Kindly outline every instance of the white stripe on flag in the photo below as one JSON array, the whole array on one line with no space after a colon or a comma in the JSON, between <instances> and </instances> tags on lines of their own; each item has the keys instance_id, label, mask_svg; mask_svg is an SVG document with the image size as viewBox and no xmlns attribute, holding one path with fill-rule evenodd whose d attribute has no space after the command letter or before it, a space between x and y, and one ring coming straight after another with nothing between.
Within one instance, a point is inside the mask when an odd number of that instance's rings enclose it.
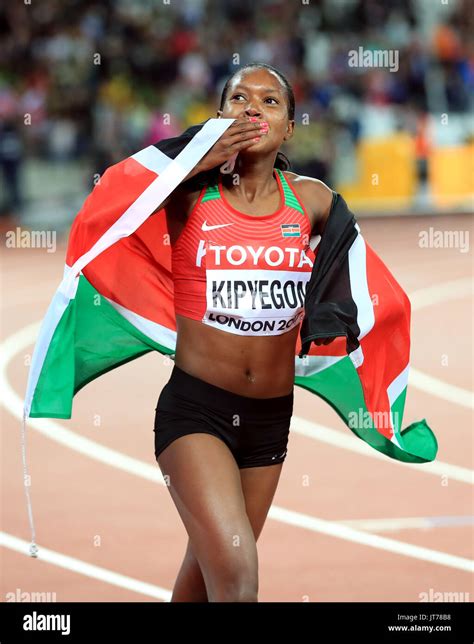
<instances>
[{"instance_id":1,"label":"white stripe on flag","mask_svg":"<svg viewBox=\"0 0 474 644\"><path fill-rule=\"evenodd\" d=\"M366 252L365 240L359 232L348 252L349 263L350 285L352 296L357 308L357 321L360 331L358 337L359 341L371 331L375 323L375 318L373 304L370 296L367 279Z\"/></svg>"},{"instance_id":2,"label":"white stripe on flag","mask_svg":"<svg viewBox=\"0 0 474 644\"><path fill-rule=\"evenodd\" d=\"M70 300L62 293L58 289L54 295L43 320L39 332L35 345L29 373L24 405L25 419L29 416L33 396L44 362L49 345L59 322L69 304Z\"/></svg>"},{"instance_id":3,"label":"white stripe on flag","mask_svg":"<svg viewBox=\"0 0 474 644\"><path fill-rule=\"evenodd\" d=\"M74 289L74 281L85 266L117 241L132 234L148 217L176 188L231 124L235 119L219 119L215 118L208 121L174 160L170 159L168 164L162 172L139 196L123 214L99 239L89 251L79 258L73 264L72 269L59 288L67 295Z\"/></svg>"},{"instance_id":4,"label":"white stripe on flag","mask_svg":"<svg viewBox=\"0 0 474 644\"><path fill-rule=\"evenodd\" d=\"M357 308L357 323L360 331L358 337L359 341L373 329L375 318L373 306L368 287L367 278L366 253L365 241L361 234L358 224L354 224L358 234L351 246L348 253L350 286L352 296ZM361 366L364 360L364 355L361 345L349 355L356 369Z\"/></svg>"},{"instance_id":5,"label":"white stripe on flag","mask_svg":"<svg viewBox=\"0 0 474 644\"><path fill-rule=\"evenodd\" d=\"M176 350L177 333L171 329L147 319L108 298L104 297L115 310L119 313L132 325L145 335L155 342L171 350Z\"/></svg>"},{"instance_id":6,"label":"white stripe on flag","mask_svg":"<svg viewBox=\"0 0 474 644\"><path fill-rule=\"evenodd\" d=\"M305 377L318 373L332 366L347 356L312 356L308 355L301 358L298 356L295 357L295 375Z\"/></svg>"},{"instance_id":7,"label":"white stripe on flag","mask_svg":"<svg viewBox=\"0 0 474 644\"><path fill-rule=\"evenodd\" d=\"M151 145L143 149L131 156L131 157L149 170L157 174L161 174L171 159L155 146Z\"/></svg>"},{"instance_id":8,"label":"white stripe on flag","mask_svg":"<svg viewBox=\"0 0 474 644\"><path fill-rule=\"evenodd\" d=\"M399 396L404 390L407 387L409 371L409 364L402 370L402 371L392 382L387 389L387 394L389 399L390 411L390 419L394 433L391 439L394 443L398 445L401 449L405 449L403 444L403 440L400 433L401 427L401 418L393 418L392 408Z\"/></svg>"}]
</instances>

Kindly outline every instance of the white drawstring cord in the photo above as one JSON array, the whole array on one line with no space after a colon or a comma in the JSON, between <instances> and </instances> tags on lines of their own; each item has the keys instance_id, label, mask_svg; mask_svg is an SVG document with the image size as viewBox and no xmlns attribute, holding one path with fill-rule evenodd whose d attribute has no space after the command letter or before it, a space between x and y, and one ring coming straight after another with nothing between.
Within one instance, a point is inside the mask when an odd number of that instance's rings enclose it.
<instances>
[{"instance_id":1,"label":"white drawstring cord","mask_svg":"<svg viewBox=\"0 0 474 644\"><path fill-rule=\"evenodd\" d=\"M27 499L28 513L32 537L31 543L29 547L29 555L34 558L38 558L38 548L35 542L35 531L33 519L32 507L29 489L31 485L31 477L27 474L26 451L26 419L27 415L24 409L23 414L21 440L22 449L23 467L23 480Z\"/></svg>"}]
</instances>

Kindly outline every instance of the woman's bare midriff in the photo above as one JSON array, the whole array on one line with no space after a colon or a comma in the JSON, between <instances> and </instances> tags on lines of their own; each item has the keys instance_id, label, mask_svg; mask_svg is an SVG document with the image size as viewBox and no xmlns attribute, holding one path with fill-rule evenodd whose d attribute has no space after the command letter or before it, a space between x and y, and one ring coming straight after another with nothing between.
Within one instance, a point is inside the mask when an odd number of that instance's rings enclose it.
<instances>
[{"instance_id":1,"label":"woman's bare midriff","mask_svg":"<svg viewBox=\"0 0 474 644\"><path fill-rule=\"evenodd\" d=\"M287 395L293 390L295 371L295 348L300 325L282 335L264 336L242 336L210 327L197 320L176 315L177 331L177 345L175 359L175 364L186 372L209 383L241 395L258 398L269 398ZM168 225L173 245L178 237L199 196L199 191L182 194L180 199L176 199L167 207L168 215ZM278 188L276 185L274 193L259 202L258 207L259 213L271 213L277 209L280 199ZM251 215L249 204L242 204L232 195L230 199L234 207ZM259 214L255 213L256 220Z\"/></svg>"},{"instance_id":2,"label":"woman's bare midriff","mask_svg":"<svg viewBox=\"0 0 474 644\"><path fill-rule=\"evenodd\" d=\"M212 328L197 320L176 315L178 337L175 359L175 364L184 371L209 383L240 395L257 398L269 398L287 395L293 390L295 371L295 348L299 326L281 335L271 336L242 336Z\"/></svg>"}]
</instances>

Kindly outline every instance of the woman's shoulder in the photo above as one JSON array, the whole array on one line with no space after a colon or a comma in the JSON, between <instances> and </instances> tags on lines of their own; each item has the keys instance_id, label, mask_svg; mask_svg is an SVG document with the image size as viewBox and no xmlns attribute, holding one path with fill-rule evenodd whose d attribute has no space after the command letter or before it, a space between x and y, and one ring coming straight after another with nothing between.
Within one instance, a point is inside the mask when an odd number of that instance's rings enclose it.
<instances>
[{"instance_id":1,"label":"woman's shoulder","mask_svg":"<svg viewBox=\"0 0 474 644\"><path fill-rule=\"evenodd\" d=\"M152 214L156 214L164 209L182 218L186 218L191 211L198 200L202 189L184 184L179 184L173 191L156 209Z\"/></svg>"},{"instance_id":2,"label":"woman's shoulder","mask_svg":"<svg viewBox=\"0 0 474 644\"><path fill-rule=\"evenodd\" d=\"M304 175L300 175L290 171L283 171L284 176L292 185L297 190L303 190L309 194L313 194L327 200L329 197L332 201L333 190L322 181L318 179Z\"/></svg>"},{"instance_id":3,"label":"woman's shoulder","mask_svg":"<svg viewBox=\"0 0 474 644\"><path fill-rule=\"evenodd\" d=\"M318 179L303 175L299 175L290 171L282 171L285 177L303 201L305 207L312 221L313 227L316 226L316 232L319 228L323 228L330 211L333 199L334 191L322 181Z\"/></svg>"},{"instance_id":4,"label":"woman's shoulder","mask_svg":"<svg viewBox=\"0 0 474 644\"><path fill-rule=\"evenodd\" d=\"M218 179L216 173L207 171L200 173L192 178L181 183L173 193L173 201L175 205L181 209L186 216L190 215L198 201L201 193L205 191L207 187L216 184Z\"/></svg>"}]
</instances>

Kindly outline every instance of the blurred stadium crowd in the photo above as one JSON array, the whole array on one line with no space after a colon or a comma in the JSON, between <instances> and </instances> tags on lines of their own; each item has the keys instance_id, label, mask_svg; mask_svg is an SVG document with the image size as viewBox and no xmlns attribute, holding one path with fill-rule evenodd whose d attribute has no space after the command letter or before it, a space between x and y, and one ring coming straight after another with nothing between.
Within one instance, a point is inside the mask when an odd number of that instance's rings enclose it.
<instances>
[{"instance_id":1,"label":"blurred stadium crowd","mask_svg":"<svg viewBox=\"0 0 474 644\"><path fill-rule=\"evenodd\" d=\"M30 195L23 174L27 163L66 165L84 162L90 169L86 177L72 174L87 193L94 173L101 173L106 166L161 138L175 135L189 125L215 115L225 80L241 64L254 61L268 62L281 70L293 85L296 99L296 135L284 150L289 157L294 171L320 178L335 187L343 186L355 199L370 196L374 172L386 158L388 171L403 186L396 173L410 171L405 190L409 205L450 160L433 161L434 175L430 175L429 160L434 148L463 150L469 165L473 138L472 112L474 79L473 0L203 0L26 0L4 3L0 9L0 160L4 188L1 211L19 214ZM399 59L397 72L386 68L348 65L348 51L363 50L397 50ZM400 171L386 155L399 155ZM459 185L448 189L458 193Z\"/></svg>"}]
</instances>

